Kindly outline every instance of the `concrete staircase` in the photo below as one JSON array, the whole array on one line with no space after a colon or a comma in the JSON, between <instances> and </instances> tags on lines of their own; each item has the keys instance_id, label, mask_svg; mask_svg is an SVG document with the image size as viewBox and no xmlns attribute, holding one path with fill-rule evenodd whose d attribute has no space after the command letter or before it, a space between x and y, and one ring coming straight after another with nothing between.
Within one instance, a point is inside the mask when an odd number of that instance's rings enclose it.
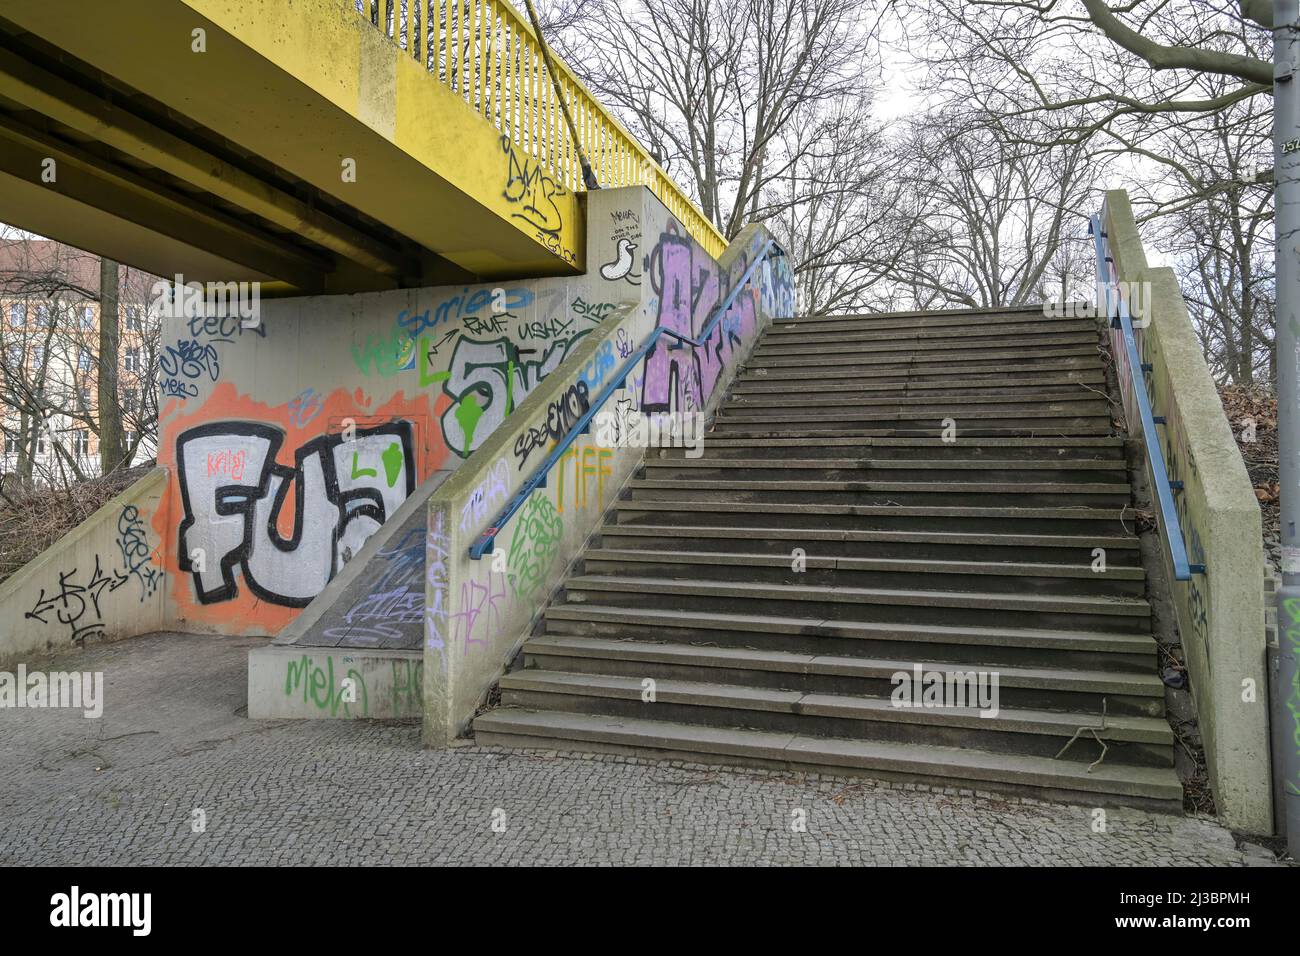
<instances>
[{"instance_id":1,"label":"concrete staircase","mask_svg":"<svg viewBox=\"0 0 1300 956\"><path fill-rule=\"evenodd\" d=\"M1091 319L1047 318L1038 309L807 318L775 324L760 340L695 460L679 449L653 451L524 652L523 666L501 680L501 705L474 720L481 744L630 753L700 761L786 767L1025 792L1054 799L1177 809L1181 801L1141 566L1121 437L1113 436L1097 329ZM925 671L997 671L1001 708L996 718L957 708L898 708L891 703L893 673ZM642 701L644 679L655 679L655 702ZM796 547L806 553L806 570L792 571ZM1105 549L1105 572L1092 570L1096 548ZM955 420L955 442L943 438L944 419Z\"/></svg>"}]
</instances>

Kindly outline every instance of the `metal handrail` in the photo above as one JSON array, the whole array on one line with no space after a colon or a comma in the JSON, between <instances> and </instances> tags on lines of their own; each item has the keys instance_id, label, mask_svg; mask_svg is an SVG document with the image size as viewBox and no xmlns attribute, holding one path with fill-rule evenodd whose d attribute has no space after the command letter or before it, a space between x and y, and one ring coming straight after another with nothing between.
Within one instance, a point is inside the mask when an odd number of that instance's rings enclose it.
<instances>
[{"instance_id":1,"label":"metal handrail","mask_svg":"<svg viewBox=\"0 0 1300 956\"><path fill-rule=\"evenodd\" d=\"M697 340L662 326L656 327L641 345L630 354L622 366L538 468L523 484L489 527L484 530L469 548L469 558L479 561L483 554L494 550L495 536L524 504L533 491L545 485L548 473L559 461L578 436L587 432L592 418L615 392L625 387L626 380L640 361L655 348L661 335L676 340L669 348L677 350L686 346L701 347L706 344L742 289L749 283L757 267L772 253L779 256L784 254L775 241L769 239L698 334Z\"/></svg>"},{"instance_id":2,"label":"metal handrail","mask_svg":"<svg viewBox=\"0 0 1300 956\"><path fill-rule=\"evenodd\" d=\"M1103 309L1111 328L1120 330L1127 360L1128 383L1134 395L1142 425L1142 434L1147 457L1151 463L1156 495L1176 580L1187 581L1194 574L1205 574L1205 564L1190 564L1175 503L1172 492L1184 490L1183 482L1170 480L1162 449L1155 432L1156 424L1166 424L1165 416L1154 416L1146 388L1146 375L1150 367L1142 362L1138 351L1130 313L1122 294L1111 274L1114 265L1100 215L1095 213L1090 220L1089 231L1093 238L1096 255L1097 292L1099 309Z\"/></svg>"},{"instance_id":3,"label":"metal handrail","mask_svg":"<svg viewBox=\"0 0 1300 956\"><path fill-rule=\"evenodd\" d=\"M526 17L505 0L464 0L426 5L413 0L347 0L359 13L427 69L433 78L453 91L509 138L522 154L544 165L570 191L585 188L578 153L584 151L596 176L606 188L645 184L711 255L720 256L728 242L724 235L622 123L613 116L563 60L551 53L550 59L563 93L558 95L547 81L541 42ZM572 109L578 137L569 134L559 106L561 94Z\"/></svg>"}]
</instances>

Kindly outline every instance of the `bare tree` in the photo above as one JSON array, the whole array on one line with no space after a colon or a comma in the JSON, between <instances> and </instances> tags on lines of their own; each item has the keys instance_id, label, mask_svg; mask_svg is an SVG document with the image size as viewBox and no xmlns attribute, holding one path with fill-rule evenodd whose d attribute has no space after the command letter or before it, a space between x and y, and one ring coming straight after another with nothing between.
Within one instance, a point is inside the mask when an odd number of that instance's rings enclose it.
<instances>
[{"instance_id":1,"label":"bare tree","mask_svg":"<svg viewBox=\"0 0 1300 956\"><path fill-rule=\"evenodd\" d=\"M1065 278L1053 272L1076 271L1078 258L1062 255L1063 245L1079 239L1093 176L1080 147L1068 145L1043 150L1007 133L1007 122L992 116L965 116L949 111L929 114L908 124L895 146L895 166L915 199L917 220L907 254L890 270L891 278L911 291L916 307L953 306L975 307L1016 306L1040 300L1051 280Z\"/></svg>"},{"instance_id":2,"label":"bare tree","mask_svg":"<svg viewBox=\"0 0 1300 956\"><path fill-rule=\"evenodd\" d=\"M870 102L865 80L871 61L871 28L864 5L822 0L594 0L566 10L568 27L553 38L556 46L604 104L624 120L669 172L694 193L703 211L727 237L734 236L748 220L761 216L764 191L815 154L822 143L785 135L796 118L822 107L835 111L847 104Z\"/></svg>"},{"instance_id":3,"label":"bare tree","mask_svg":"<svg viewBox=\"0 0 1300 956\"><path fill-rule=\"evenodd\" d=\"M10 229L0 235L0 297L5 311L0 326L0 426L4 431L6 459L12 465L8 480L23 487L42 485L67 486L132 460L140 449L156 447L157 403L158 320L147 309L154 278L130 269L120 270L117 298L124 304L125 326L108 333L116 355L105 360L101 351L102 329L96 306L100 301L100 260L96 256ZM115 461L103 461L104 423L118 431L118 452Z\"/></svg>"}]
</instances>

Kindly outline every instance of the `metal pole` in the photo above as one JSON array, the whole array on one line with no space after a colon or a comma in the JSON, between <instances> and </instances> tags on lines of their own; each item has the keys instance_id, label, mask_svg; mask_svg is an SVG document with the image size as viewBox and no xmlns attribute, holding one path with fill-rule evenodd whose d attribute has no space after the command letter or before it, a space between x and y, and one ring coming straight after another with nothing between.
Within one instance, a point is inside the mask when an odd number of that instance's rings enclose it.
<instances>
[{"instance_id":1,"label":"metal pole","mask_svg":"<svg viewBox=\"0 0 1300 956\"><path fill-rule=\"evenodd\" d=\"M1300 0L1274 0L1274 155L1278 428L1281 498L1282 585L1278 597L1279 679L1283 718L1272 727L1281 759L1274 771L1280 780L1284 806L1275 815L1285 818L1290 855L1300 860L1300 536L1296 535L1300 517L1300 377L1300 223L1300 77L1295 76L1300 57Z\"/></svg>"},{"instance_id":2,"label":"metal pole","mask_svg":"<svg viewBox=\"0 0 1300 956\"><path fill-rule=\"evenodd\" d=\"M526 9L538 42L545 66L552 79L553 88L576 149L586 190L598 190L600 186L584 150L568 105L561 88L559 76L552 62L548 45L543 35L541 25L531 0L525 0Z\"/></svg>"}]
</instances>

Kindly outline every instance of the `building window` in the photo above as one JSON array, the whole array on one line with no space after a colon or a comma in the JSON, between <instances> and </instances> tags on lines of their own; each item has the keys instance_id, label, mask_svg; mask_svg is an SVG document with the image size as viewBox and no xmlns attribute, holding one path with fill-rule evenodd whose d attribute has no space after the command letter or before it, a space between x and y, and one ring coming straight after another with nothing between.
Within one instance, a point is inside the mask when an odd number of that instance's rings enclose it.
<instances>
[{"instance_id":1,"label":"building window","mask_svg":"<svg viewBox=\"0 0 1300 956\"><path fill-rule=\"evenodd\" d=\"M13 435L5 434L5 453L8 455L18 454L19 444L17 437Z\"/></svg>"},{"instance_id":2,"label":"building window","mask_svg":"<svg viewBox=\"0 0 1300 956\"><path fill-rule=\"evenodd\" d=\"M13 328L20 329L24 327L26 323L26 306L22 303L12 303L10 306L10 323Z\"/></svg>"},{"instance_id":3,"label":"building window","mask_svg":"<svg viewBox=\"0 0 1300 956\"><path fill-rule=\"evenodd\" d=\"M128 413L136 411L138 397L138 391L135 389L125 389L123 392L122 409Z\"/></svg>"},{"instance_id":4,"label":"building window","mask_svg":"<svg viewBox=\"0 0 1300 956\"><path fill-rule=\"evenodd\" d=\"M91 399L89 387L81 387L78 391L79 407L84 410L89 410L91 406Z\"/></svg>"},{"instance_id":5,"label":"building window","mask_svg":"<svg viewBox=\"0 0 1300 956\"><path fill-rule=\"evenodd\" d=\"M51 323L51 309L49 305L42 303L37 306L37 326L43 328L48 328Z\"/></svg>"},{"instance_id":6,"label":"building window","mask_svg":"<svg viewBox=\"0 0 1300 956\"><path fill-rule=\"evenodd\" d=\"M84 330L93 330L95 327L95 315L93 306L87 305L83 307L82 316L82 326Z\"/></svg>"},{"instance_id":7,"label":"building window","mask_svg":"<svg viewBox=\"0 0 1300 956\"><path fill-rule=\"evenodd\" d=\"M128 306L126 311L127 319L127 327L129 331L139 332L143 332L143 310L141 306Z\"/></svg>"},{"instance_id":8,"label":"building window","mask_svg":"<svg viewBox=\"0 0 1300 956\"><path fill-rule=\"evenodd\" d=\"M34 369L39 369L44 365L45 353L43 346L37 345L32 347L32 364Z\"/></svg>"},{"instance_id":9,"label":"building window","mask_svg":"<svg viewBox=\"0 0 1300 956\"><path fill-rule=\"evenodd\" d=\"M9 360L11 369L15 371L19 370L23 362L24 350L22 345L17 343L9 345Z\"/></svg>"},{"instance_id":10,"label":"building window","mask_svg":"<svg viewBox=\"0 0 1300 956\"><path fill-rule=\"evenodd\" d=\"M124 358L124 370L128 372L140 372L140 351L139 347L131 347L126 350Z\"/></svg>"},{"instance_id":11,"label":"building window","mask_svg":"<svg viewBox=\"0 0 1300 956\"><path fill-rule=\"evenodd\" d=\"M88 372L92 370L93 366L93 357L88 349L81 347L78 351L78 366L81 371Z\"/></svg>"}]
</instances>

